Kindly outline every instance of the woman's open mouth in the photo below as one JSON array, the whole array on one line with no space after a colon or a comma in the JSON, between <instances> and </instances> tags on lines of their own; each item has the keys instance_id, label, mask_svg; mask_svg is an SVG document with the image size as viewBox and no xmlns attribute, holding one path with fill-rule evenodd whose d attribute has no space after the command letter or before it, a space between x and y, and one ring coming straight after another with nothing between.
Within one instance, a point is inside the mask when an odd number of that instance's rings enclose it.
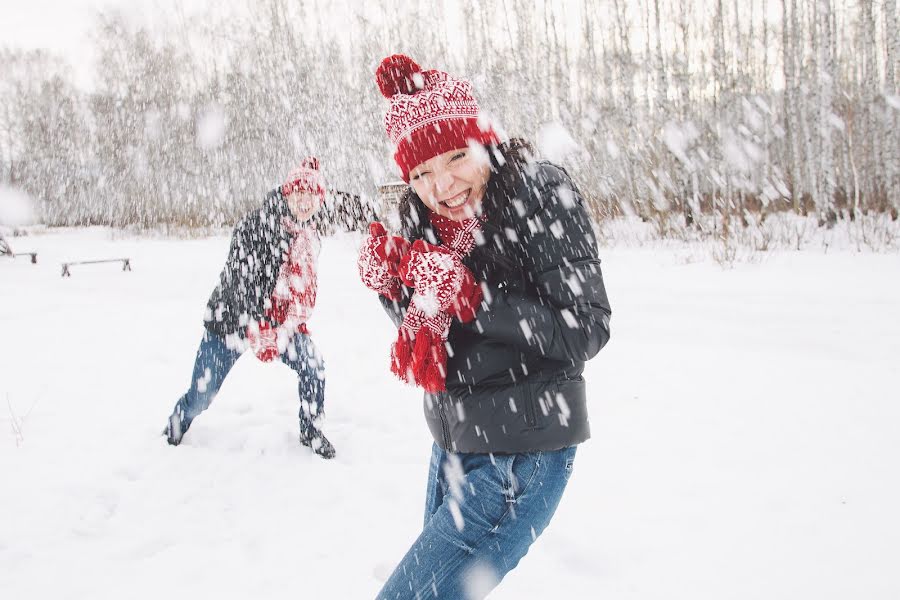
<instances>
[{"instance_id":1,"label":"woman's open mouth","mask_svg":"<svg viewBox=\"0 0 900 600\"><path fill-rule=\"evenodd\" d=\"M451 209L457 208L464 205L468 201L471 190L472 189L468 189L448 199L441 201L441 204Z\"/></svg>"}]
</instances>

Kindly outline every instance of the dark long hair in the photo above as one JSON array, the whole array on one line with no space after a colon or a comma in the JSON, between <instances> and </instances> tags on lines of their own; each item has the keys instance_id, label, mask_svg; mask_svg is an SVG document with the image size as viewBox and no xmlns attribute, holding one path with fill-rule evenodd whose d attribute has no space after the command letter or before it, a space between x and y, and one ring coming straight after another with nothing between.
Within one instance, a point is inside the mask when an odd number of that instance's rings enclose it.
<instances>
[{"instance_id":1,"label":"dark long hair","mask_svg":"<svg viewBox=\"0 0 900 600\"><path fill-rule=\"evenodd\" d=\"M497 146L486 146L490 161L491 172L482 201L483 237L472 251L465 262L478 278L495 284L501 282L511 283L522 278L521 251L515 240L508 238L507 231L515 210L512 201L520 184L525 171L534 160L532 145L522 138L514 138ZM410 186L399 200L399 212L402 236L410 240L423 239L431 243L438 243L437 236L430 224L429 210Z\"/></svg>"}]
</instances>

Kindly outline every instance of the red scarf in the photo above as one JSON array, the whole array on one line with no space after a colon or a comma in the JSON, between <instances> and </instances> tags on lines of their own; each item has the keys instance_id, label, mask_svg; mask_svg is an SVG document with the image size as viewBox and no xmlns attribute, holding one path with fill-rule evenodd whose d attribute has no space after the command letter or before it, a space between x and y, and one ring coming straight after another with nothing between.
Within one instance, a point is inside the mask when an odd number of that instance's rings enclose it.
<instances>
[{"instance_id":1,"label":"red scarf","mask_svg":"<svg viewBox=\"0 0 900 600\"><path fill-rule=\"evenodd\" d=\"M315 307L317 291L317 279L316 264L321 245L317 231L303 224L296 223L291 219L286 217L281 220L284 227L294 238L282 264L271 298L271 306L266 316L277 325L287 325L289 329L306 333L306 323Z\"/></svg>"}]
</instances>

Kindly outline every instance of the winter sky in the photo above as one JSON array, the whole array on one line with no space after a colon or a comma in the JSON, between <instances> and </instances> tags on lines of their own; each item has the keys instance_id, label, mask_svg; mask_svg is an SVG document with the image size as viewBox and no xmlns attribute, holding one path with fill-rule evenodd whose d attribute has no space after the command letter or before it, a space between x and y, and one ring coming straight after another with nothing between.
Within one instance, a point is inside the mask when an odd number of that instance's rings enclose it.
<instances>
[{"instance_id":1,"label":"winter sky","mask_svg":"<svg viewBox=\"0 0 900 600\"><path fill-rule=\"evenodd\" d=\"M94 55L91 33L97 13L104 10L120 10L126 15L142 22L153 23L155 17L180 10L187 17L210 5L209 0L0 0L0 46L28 49L44 49L54 54L63 56L72 65L77 84L87 87L91 86ZM236 4L236 2L216 2L216 6Z\"/></svg>"}]
</instances>

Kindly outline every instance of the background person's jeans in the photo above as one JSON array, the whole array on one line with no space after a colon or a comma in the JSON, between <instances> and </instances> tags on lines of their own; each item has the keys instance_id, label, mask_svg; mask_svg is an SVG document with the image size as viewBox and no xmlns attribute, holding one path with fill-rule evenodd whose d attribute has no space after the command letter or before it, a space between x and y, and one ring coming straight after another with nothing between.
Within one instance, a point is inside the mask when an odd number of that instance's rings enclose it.
<instances>
[{"instance_id":1,"label":"background person's jeans","mask_svg":"<svg viewBox=\"0 0 900 600\"><path fill-rule=\"evenodd\" d=\"M189 390L177 401L174 413L180 417L183 432L187 430L194 418L208 408L222 385L227 375L242 353L228 347L223 339L207 331L205 331L197 352ZM300 400L299 418L301 431L306 431L322 412L324 403L324 364L309 335L297 333L284 353L278 357L298 374L298 392Z\"/></svg>"},{"instance_id":2,"label":"background person's jeans","mask_svg":"<svg viewBox=\"0 0 900 600\"><path fill-rule=\"evenodd\" d=\"M378 595L379 600L424 599L460 600L485 597L519 561L550 522L564 491L572 470L576 446L556 451L507 455L449 453L434 444L428 480L424 529Z\"/></svg>"}]
</instances>

